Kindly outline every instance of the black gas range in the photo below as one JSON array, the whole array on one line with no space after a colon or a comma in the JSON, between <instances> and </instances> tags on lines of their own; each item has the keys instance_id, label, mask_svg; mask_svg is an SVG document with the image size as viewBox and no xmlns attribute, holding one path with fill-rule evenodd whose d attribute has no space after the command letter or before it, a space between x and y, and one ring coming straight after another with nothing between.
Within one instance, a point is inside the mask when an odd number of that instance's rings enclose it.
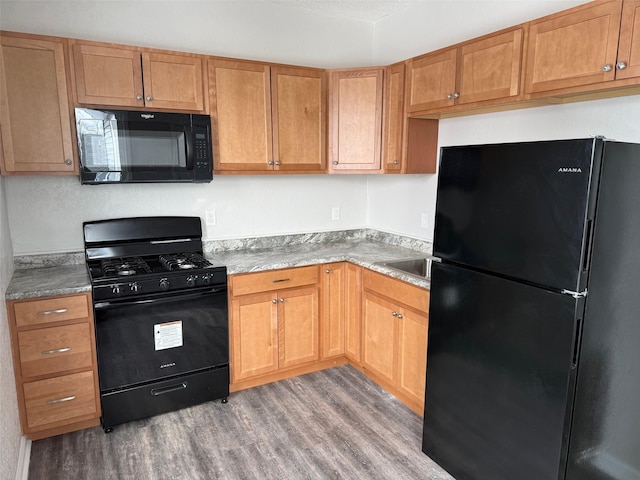
<instances>
[{"instance_id":1,"label":"black gas range","mask_svg":"<svg viewBox=\"0 0 640 480\"><path fill-rule=\"evenodd\" d=\"M108 432L116 425L216 399L226 400L229 394L229 365L227 283L226 267L213 264L203 256L201 221L199 217L136 217L85 222L83 226L86 258L93 295L103 428Z\"/></svg>"}]
</instances>

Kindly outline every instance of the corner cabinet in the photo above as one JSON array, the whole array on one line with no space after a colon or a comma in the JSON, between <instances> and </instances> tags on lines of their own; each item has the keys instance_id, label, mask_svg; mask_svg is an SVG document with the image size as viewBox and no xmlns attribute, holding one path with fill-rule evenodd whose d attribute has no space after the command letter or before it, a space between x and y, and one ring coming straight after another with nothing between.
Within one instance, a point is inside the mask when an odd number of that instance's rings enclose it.
<instances>
[{"instance_id":1,"label":"corner cabinet","mask_svg":"<svg viewBox=\"0 0 640 480\"><path fill-rule=\"evenodd\" d=\"M72 47L77 101L81 104L88 104L188 111L205 112L205 101L203 85L203 74L206 70L206 61L199 56L155 51L145 51L129 48L90 43L74 43Z\"/></svg>"},{"instance_id":2,"label":"corner cabinet","mask_svg":"<svg viewBox=\"0 0 640 480\"><path fill-rule=\"evenodd\" d=\"M19 412L22 431L28 438L34 440L99 425L100 411L93 314L91 296L87 293L63 296L11 301L7 302Z\"/></svg>"},{"instance_id":3,"label":"corner cabinet","mask_svg":"<svg viewBox=\"0 0 640 480\"><path fill-rule=\"evenodd\" d=\"M520 81L524 28L518 27L513 29L496 33L463 43L458 46L417 57L409 61L406 102L409 115L423 114L445 110L452 111L457 105L461 108L473 108L503 102L511 102L517 100L521 94Z\"/></svg>"},{"instance_id":4,"label":"corner cabinet","mask_svg":"<svg viewBox=\"0 0 640 480\"><path fill-rule=\"evenodd\" d=\"M230 277L231 382L231 391L287 377L286 371L292 368L312 364L320 359L319 347L319 266L312 266L264 272L235 275Z\"/></svg>"},{"instance_id":5,"label":"corner cabinet","mask_svg":"<svg viewBox=\"0 0 640 480\"><path fill-rule=\"evenodd\" d=\"M362 366L365 372L419 414L423 414L425 389L429 291L369 270L365 269L363 273L362 326Z\"/></svg>"},{"instance_id":6,"label":"corner cabinet","mask_svg":"<svg viewBox=\"0 0 640 480\"><path fill-rule=\"evenodd\" d=\"M330 157L329 173L381 173L382 107L384 84L384 68L362 68L364 69L336 70L330 72L330 106L329 129L330 133L329 146Z\"/></svg>"},{"instance_id":7,"label":"corner cabinet","mask_svg":"<svg viewBox=\"0 0 640 480\"><path fill-rule=\"evenodd\" d=\"M321 69L284 67L252 62L211 59L209 63L209 92L214 142L214 168L217 173L326 173L326 73Z\"/></svg>"},{"instance_id":8,"label":"corner cabinet","mask_svg":"<svg viewBox=\"0 0 640 480\"><path fill-rule=\"evenodd\" d=\"M78 175L77 163L74 159L70 112L67 88L67 73L65 59L66 40L57 38L14 34L0 31L0 116L1 172L6 175L17 174Z\"/></svg>"}]
</instances>

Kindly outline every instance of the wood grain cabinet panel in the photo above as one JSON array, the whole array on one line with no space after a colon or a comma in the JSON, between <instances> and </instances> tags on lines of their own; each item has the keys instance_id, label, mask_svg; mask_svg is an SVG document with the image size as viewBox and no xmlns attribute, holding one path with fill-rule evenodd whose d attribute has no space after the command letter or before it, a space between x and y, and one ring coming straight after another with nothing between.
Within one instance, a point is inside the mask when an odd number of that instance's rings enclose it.
<instances>
[{"instance_id":1,"label":"wood grain cabinet panel","mask_svg":"<svg viewBox=\"0 0 640 480\"><path fill-rule=\"evenodd\" d=\"M203 68L203 58L196 56L164 53L90 43L73 43L73 50L77 101L81 104L88 104L155 109L168 109L200 112L204 111Z\"/></svg>"},{"instance_id":2,"label":"wood grain cabinet panel","mask_svg":"<svg viewBox=\"0 0 640 480\"><path fill-rule=\"evenodd\" d=\"M362 319L363 357L362 364L366 372L371 372L373 378L395 394L418 414L423 415L425 389L429 291L375 272L365 269L363 273L363 306Z\"/></svg>"},{"instance_id":3,"label":"wood grain cabinet panel","mask_svg":"<svg viewBox=\"0 0 640 480\"><path fill-rule=\"evenodd\" d=\"M640 77L640 0L626 0L623 4L618 53L616 68L616 79L627 79L636 77Z\"/></svg>"},{"instance_id":4,"label":"wood grain cabinet panel","mask_svg":"<svg viewBox=\"0 0 640 480\"><path fill-rule=\"evenodd\" d=\"M355 265L351 263L347 263L345 269L345 313L346 317L345 322L345 353L348 359L357 365L361 363L362 339L362 322L361 318L362 304L362 267Z\"/></svg>"},{"instance_id":5,"label":"wood grain cabinet panel","mask_svg":"<svg viewBox=\"0 0 640 480\"><path fill-rule=\"evenodd\" d=\"M3 32L0 36L0 117L1 156L0 169L3 174L46 174L71 175L79 173L74 158L65 64L65 39L24 35L13 36Z\"/></svg>"},{"instance_id":6,"label":"wood grain cabinet panel","mask_svg":"<svg viewBox=\"0 0 640 480\"><path fill-rule=\"evenodd\" d=\"M232 388L237 384L295 367L312 364L320 359L319 328L320 310L319 301L318 266L312 266L249 274L234 275L230 277L231 293L230 301L231 305L230 317L231 335L231 380ZM280 287L274 290L273 285ZM315 280L309 284L309 279Z\"/></svg>"},{"instance_id":7,"label":"wood grain cabinet panel","mask_svg":"<svg viewBox=\"0 0 640 480\"><path fill-rule=\"evenodd\" d=\"M458 106L477 107L490 103L509 101L520 95L520 77L524 31L521 27L490 35L461 44L456 48L452 48L424 55L409 61L407 108L408 114L436 112L443 112Z\"/></svg>"},{"instance_id":8,"label":"wood grain cabinet panel","mask_svg":"<svg viewBox=\"0 0 640 480\"><path fill-rule=\"evenodd\" d=\"M347 263L339 263L323 265L321 277L322 281L322 317L321 322L322 342L322 358L327 358L345 355L345 340L346 296L347 294L345 280Z\"/></svg>"},{"instance_id":9,"label":"wood grain cabinet panel","mask_svg":"<svg viewBox=\"0 0 640 480\"><path fill-rule=\"evenodd\" d=\"M221 60L209 60L209 82L214 148L214 168L221 173L297 173L315 173L324 172L326 168L326 80L324 71L318 69L277 67L259 63Z\"/></svg>"},{"instance_id":10,"label":"wood grain cabinet panel","mask_svg":"<svg viewBox=\"0 0 640 480\"><path fill-rule=\"evenodd\" d=\"M18 403L22 432L32 440L43 438L98 425L100 421L100 406L93 312L89 293L65 296L9 301L7 302Z\"/></svg>"},{"instance_id":11,"label":"wood grain cabinet panel","mask_svg":"<svg viewBox=\"0 0 640 480\"><path fill-rule=\"evenodd\" d=\"M398 63L387 68L385 82L385 87L383 103L383 162L385 172L401 172L404 158L403 144L404 110L404 99L405 67L405 63Z\"/></svg>"},{"instance_id":12,"label":"wood grain cabinet panel","mask_svg":"<svg viewBox=\"0 0 640 480\"><path fill-rule=\"evenodd\" d=\"M338 70L331 72L330 91L330 158L329 173L373 173L381 171L382 109L384 68L369 68L368 69Z\"/></svg>"},{"instance_id":13,"label":"wood grain cabinet panel","mask_svg":"<svg viewBox=\"0 0 640 480\"><path fill-rule=\"evenodd\" d=\"M610 81L615 79L618 44L622 5L620 1L594 2L583 7L574 9L531 22L529 33L525 90L529 94L549 91Z\"/></svg>"}]
</instances>

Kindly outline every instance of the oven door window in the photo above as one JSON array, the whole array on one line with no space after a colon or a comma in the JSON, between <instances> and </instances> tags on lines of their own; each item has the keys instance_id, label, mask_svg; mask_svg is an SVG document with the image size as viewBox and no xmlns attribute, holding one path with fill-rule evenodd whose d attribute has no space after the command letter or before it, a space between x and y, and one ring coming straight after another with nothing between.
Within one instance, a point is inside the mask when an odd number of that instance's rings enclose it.
<instances>
[{"instance_id":1,"label":"oven door window","mask_svg":"<svg viewBox=\"0 0 640 480\"><path fill-rule=\"evenodd\" d=\"M198 293L165 295L133 301L98 303L95 308L96 332L100 387L102 392L217 366L228 364L228 315L226 290L217 292L209 289Z\"/></svg>"}]
</instances>

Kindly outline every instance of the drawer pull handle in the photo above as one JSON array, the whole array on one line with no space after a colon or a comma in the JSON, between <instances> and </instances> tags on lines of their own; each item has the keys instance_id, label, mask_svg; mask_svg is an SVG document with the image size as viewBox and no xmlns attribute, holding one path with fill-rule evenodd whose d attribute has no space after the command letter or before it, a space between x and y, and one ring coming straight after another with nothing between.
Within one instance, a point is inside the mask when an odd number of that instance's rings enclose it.
<instances>
[{"instance_id":1,"label":"drawer pull handle","mask_svg":"<svg viewBox=\"0 0 640 480\"><path fill-rule=\"evenodd\" d=\"M45 315L60 314L65 313L69 310L66 308L61 308L63 309L59 309L46 311L37 312L37 315Z\"/></svg>"},{"instance_id":2,"label":"drawer pull handle","mask_svg":"<svg viewBox=\"0 0 640 480\"><path fill-rule=\"evenodd\" d=\"M187 382L184 382L179 384L153 389L152 388L151 393L153 396L157 396L169 393L180 390L186 389L187 387Z\"/></svg>"},{"instance_id":3,"label":"drawer pull handle","mask_svg":"<svg viewBox=\"0 0 640 480\"><path fill-rule=\"evenodd\" d=\"M62 347L64 348L54 349L50 350L42 351L42 355L49 355L58 353L62 353L67 352L71 350L71 347Z\"/></svg>"},{"instance_id":4,"label":"drawer pull handle","mask_svg":"<svg viewBox=\"0 0 640 480\"><path fill-rule=\"evenodd\" d=\"M284 278L286 279L277 279L272 281L272 283L278 283L285 282L291 280L288 278Z\"/></svg>"},{"instance_id":5,"label":"drawer pull handle","mask_svg":"<svg viewBox=\"0 0 640 480\"><path fill-rule=\"evenodd\" d=\"M75 399L76 397L77 396L73 395L71 396L70 396L58 399L49 400L47 403L50 404L54 404L71 401Z\"/></svg>"}]
</instances>

